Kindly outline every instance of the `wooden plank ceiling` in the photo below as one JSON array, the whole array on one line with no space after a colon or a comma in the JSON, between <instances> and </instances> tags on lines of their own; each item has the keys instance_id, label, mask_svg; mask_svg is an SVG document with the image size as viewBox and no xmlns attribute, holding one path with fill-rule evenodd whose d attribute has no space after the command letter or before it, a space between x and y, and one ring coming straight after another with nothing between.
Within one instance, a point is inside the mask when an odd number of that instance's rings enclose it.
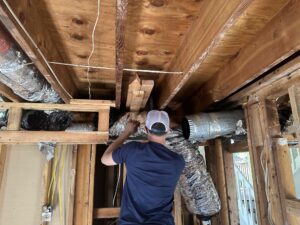
<instances>
[{"instance_id":1,"label":"wooden plank ceiling","mask_svg":"<svg viewBox=\"0 0 300 225\"><path fill-rule=\"evenodd\" d=\"M141 80L155 80L154 94L157 106L161 108L169 107L174 109L195 96L189 103L193 104L208 96L199 94L202 89L209 93L208 88L222 82L222 71L232 62L250 45L272 19L276 17L287 4L296 4L297 0L182 0L118 0L119 3L128 2L125 27L125 45L122 63L124 68L136 69L181 72L183 74L139 73ZM8 0L9 5L45 55L49 61L86 65L92 48L92 31L97 15L97 0L67 0L63 1L59 0ZM112 68L111 70L90 69L89 76L91 83L92 97L100 99L115 99L116 73L116 46L116 1L106 0L101 0L99 21L95 33L95 50L89 64L93 66L102 66ZM51 64L60 79L69 81L67 90L71 90L73 97L79 97L88 98L87 68L71 67ZM123 71L122 84L121 88L122 106L126 104L128 84L134 79L134 73ZM259 74L247 74L250 81ZM204 108L196 107L193 111L198 111ZM206 106L215 100L203 104ZM227 97L224 93L220 98ZM232 93L229 89L226 94ZM288 9L285 14L290 14Z\"/></svg>"}]
</instances>

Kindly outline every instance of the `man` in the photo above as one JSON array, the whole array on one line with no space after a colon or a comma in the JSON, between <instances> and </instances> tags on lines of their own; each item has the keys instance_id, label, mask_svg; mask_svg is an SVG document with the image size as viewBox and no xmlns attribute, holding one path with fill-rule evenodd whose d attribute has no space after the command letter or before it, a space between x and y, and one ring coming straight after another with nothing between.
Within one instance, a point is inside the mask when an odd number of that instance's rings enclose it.
<instances>
[{"instance_id":1,"label":"man","mask_svg":"<svg viewBox=\"0 0 300 225\"><path fill-rule=\"evenodd\" d=\"M146 129L148 136L148 142L144 143L136 142L130 142L122 146L124 142L130 135L135 133L140 123L133 121L129 122L126 127L124 132L117 138L115 142L110 145L103 155L101 160L103 164L110 166L125 162L127 170L126 181L124 185L122 200L121 204L120 225L135 225L139 224L158 225L174 225L174 220L172 216L173 195L179 178L185 164L184 160L181 156L165 147L165 137L169 130L169 118L167 112L154 110L147 113L146 124Z\"/></svg>"}]
</instances>

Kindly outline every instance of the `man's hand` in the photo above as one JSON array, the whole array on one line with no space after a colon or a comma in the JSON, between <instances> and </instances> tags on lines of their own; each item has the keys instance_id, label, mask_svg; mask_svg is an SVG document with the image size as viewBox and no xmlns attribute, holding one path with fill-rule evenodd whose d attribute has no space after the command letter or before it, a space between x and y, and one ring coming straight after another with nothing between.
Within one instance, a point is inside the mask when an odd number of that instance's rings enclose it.
<instances>
[{"instance_id":1,"label":"man's hand","mask_svg":"<svg viewBox=\"0 0 300 225\"><path fill-rule=\"evenodd\" d=\"M125 129L124 133L128 135L129 136L135 133L137 130L140 124L140 122L134 120L130 120L127 124L125 128Z\"/></svg>"}]
</instances>

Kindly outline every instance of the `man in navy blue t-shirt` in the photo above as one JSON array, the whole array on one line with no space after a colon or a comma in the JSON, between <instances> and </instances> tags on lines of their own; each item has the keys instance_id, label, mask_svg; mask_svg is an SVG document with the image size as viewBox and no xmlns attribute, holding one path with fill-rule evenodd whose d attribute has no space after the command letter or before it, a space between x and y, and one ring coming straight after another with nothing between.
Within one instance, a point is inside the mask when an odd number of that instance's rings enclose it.
<instances>
[{"instance_id":1,"label":"man in navy blue t-shirt","mask_svg":"<svg viewBox=\"0 0 300 225\"><path fill-rule=\"evenodd\" d=\"M124 185L122 200L121 204L120 225L135 225L139 224L158 225L174 225L174 220L172 215L173 197L176 185L178 181L185 164L183 157L169 150L165 145L165 137L169 129L169 118L167 113L163 111L152 110L147 114L146 125L146 130L148 134L148 142L144 143L136 142L132 142L122 145L127 138L136 132L139 122L133 121L128 123L124 132L106 150L101 159L102 163L109 166L118 164L125 163L127 170L126 181Z\"/></svg>"}]
</instances>

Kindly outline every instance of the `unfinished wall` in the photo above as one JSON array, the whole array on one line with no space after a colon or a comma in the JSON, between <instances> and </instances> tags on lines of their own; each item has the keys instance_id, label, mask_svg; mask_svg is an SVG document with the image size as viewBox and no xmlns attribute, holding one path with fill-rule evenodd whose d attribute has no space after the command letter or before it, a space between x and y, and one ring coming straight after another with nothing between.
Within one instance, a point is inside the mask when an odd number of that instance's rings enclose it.
<instances>
[{"instance_id":1,"label":"unfinished wall","mask_svg":"<svg viewBox=\"0 0 300 225\"><path fill-rule=\"evenodd\" d=\"M41 197L42 195L42 188L41 184L43 175L42 172L44 161L43 155L38 150L36 145L16 145L14 146L8 146L8 150L2 185L0 192L0 225L39 224L41 211L36 209L41 209L42 205Z\"/></svg>"}]
</instances>

